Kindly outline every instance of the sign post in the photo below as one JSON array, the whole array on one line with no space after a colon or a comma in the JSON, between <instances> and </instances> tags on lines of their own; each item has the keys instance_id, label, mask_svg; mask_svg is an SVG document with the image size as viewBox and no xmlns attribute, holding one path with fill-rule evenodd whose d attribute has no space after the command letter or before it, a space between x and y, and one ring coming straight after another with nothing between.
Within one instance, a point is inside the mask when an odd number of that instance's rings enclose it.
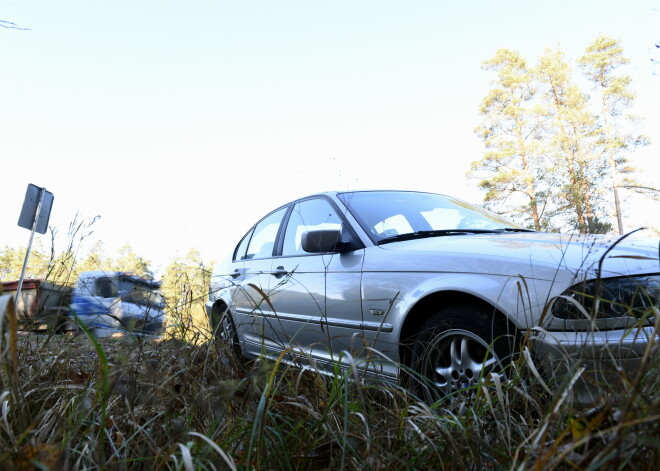
<instances>
[{"instance_id":1,"label":"sign post","mask_svg":"<svg viewBox=\"0 0 660 471\"><path fill-rule=\"evenodd\" d=\"M22 286L35 232L43 234L47 231L50 214L54 198L53 194L44 188L35 186L29 183L18 223L19 226L31 230L31 233L19 281L15 298L15 305L18 307Z\"/></svg>"}]
</instances>

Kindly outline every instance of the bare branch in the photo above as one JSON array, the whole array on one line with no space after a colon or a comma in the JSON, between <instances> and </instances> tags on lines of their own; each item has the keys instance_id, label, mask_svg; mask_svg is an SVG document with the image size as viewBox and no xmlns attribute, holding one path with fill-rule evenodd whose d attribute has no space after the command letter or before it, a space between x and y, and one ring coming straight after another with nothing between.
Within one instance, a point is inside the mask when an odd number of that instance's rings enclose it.
<instances>
[{"instance_id":1,"label":"bare branch","mask_svg":"<svg viewBox=\"0 0 660 471\"><path fill-rule=\"evenodd\" d=\"M619 187L628 189L637 190L646 190L648 191L660 193L660 189L656 188L643 186L639 185L619 185Z\"/></svg>"},{"instance_id":2,"label":"bare branch","mask_svg":"<svg viewBox=\"0 0 660 471\"><path fill-rule=\"evenodd\" d=\"M13 29L25 31L26 30L31 30L28 28L23 28L16 25L15 23L3 20L0 20L0 27L2 27L8 29Z\"/></svg>"}]
</instances>

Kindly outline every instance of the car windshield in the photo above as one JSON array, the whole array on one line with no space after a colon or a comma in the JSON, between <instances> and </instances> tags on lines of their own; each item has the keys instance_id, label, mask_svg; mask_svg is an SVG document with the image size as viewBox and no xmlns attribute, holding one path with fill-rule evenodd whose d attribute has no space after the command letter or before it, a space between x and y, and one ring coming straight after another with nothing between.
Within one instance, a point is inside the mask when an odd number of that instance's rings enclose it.
<instances>
[{"instance_id":1,"label":"car windshield","mask_svg":"<svg viewBox=\"0 0 660 471\"><path fill-rule=\"evenodd\" d=\"M372 239L376 243L423 237L472 233L518 231L526 231L526 229L491 212L458 199L446 196L428 193L396 191L341 192L338 196Z\"/></svg>"},{"instance_id":2,"label":"car windshield","mask_svg":"<svg viewBox=\"0 0 660 471\"><path fill-rule=\"evenodd\" d=\"M119 294L122 300L128 302L142 306L158 309L163 309L164 305L164 301L163 297L158 290L158 284L154 282L149 282L136 279L129 277L121 277L119 280Z\"/></svg>"}]
</instances>

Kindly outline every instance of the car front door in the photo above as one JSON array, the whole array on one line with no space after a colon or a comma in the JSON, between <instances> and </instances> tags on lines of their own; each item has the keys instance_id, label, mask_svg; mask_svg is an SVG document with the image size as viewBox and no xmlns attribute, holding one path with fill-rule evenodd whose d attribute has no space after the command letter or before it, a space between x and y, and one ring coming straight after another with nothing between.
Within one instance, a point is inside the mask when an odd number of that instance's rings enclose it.
<instances>
[{"instance_id":1,"label":"car front door","mask_svg":"<svg viewBox=\"0 0 660 471\"><path fill-rule=\"evenodd\" d=\"M272 331L277 333L280 345L294 347L295 351L304 355L312 354L318 363L330 369L332 358L337 359L342 351L352 350L351 344L359 340L362 320L360 289L361 273L364 250L360 249L345 253L307 253L302 248L302 235L309 230L347 230L346 222L329 200L320 197L303 200L297 203L290 214L281 243L281 256L273 260L272 270L274 281L270 286L269 297L276 315L272 317Z\"/></svg>"}]
</instances>

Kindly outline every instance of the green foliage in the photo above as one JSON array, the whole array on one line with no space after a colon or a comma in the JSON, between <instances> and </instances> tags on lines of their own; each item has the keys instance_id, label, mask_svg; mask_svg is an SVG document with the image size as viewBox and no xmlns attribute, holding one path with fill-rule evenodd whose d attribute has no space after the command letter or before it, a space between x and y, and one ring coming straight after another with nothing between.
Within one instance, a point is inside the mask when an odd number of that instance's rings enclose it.
<instances>
[{"instance_id":1,"label":"green foliage","mask_svg":"<svg viewBox=\"0 0 660 471\"><path fill-rule=\"evenodd\" d=\"M168 334L173 337L195 342L208 339L210 335L210 329L205 308L205 301L207 300L211 274L211 264L203 261L200 254L197 250L191 249L182 257L176 257L166 269L162 281L162 292L166 300L166 312L168 319Z\"/></svg>"},{"instance_id":2,"label":"green foliage","mask_svg":"<svg viewBox=\"0 0 660 471\"><path fill-rule=\"evenodd\" d=\"M77 264L78 272L95 271L101 270L112 271L112 260L104 254L104 246L103 242L98 240L87 253L87 255Z\"/></svg>"},{"instance_id":3,"label":"green foliage","mask_svg":"<svg viewBox=\"0 0 660 471\"><path fill-rule=\"evenodd\" d=\"M132 273L138 276L149 278L153 278L153 273L149 267L150 263L149 261L136 254L129 243L125 243L119 250L117 258L113 260L106 261L113 271L123 271Z\"/></svg>"},{"instance_id":4,"label":"green foliage","mask_svg":"<svg viewBox=\"0 0 660 471\"><path fill-rule=\"evenodd\" d=\"M116 258L105 254L102 241L98 241L81 261L77 260L80 248L81 241L77 240L78 247L70 243L64 251L58 253L52 248L50 254L45 253L40 242L31 250L26 272L26 278L46 279L57 284L68 285L73 284L81 272L88 271L117 271L128 272L148 278L153 278L153 273L150 267L150 262L136 254L128 243L122 246ZM6 247L0 251L0 281L10 281L19 279L25 256L26 248L14 248Z\"/></svg>"},{"instance_id":5,"label":"green foliage","mask_svg":"<svg viewBox=\"0 0 660 471\"><path fill-rule=\"evenodd\" d=\"M623 56L623 49L617 40L601 35L587 47L586 53L577 61L587 78L594 84L596 94L600 96L600 111L598 115L600 137L597 145L608 167L608 172L619 234L623 234L623 220L619 192L621 187L636 188L644 185L631 175L636 171L628 165L628 155L637 147L649 144L647 138L634 132L634 125L638 119L624 112L631 107L635 96L629 87L632 80L630 76L619 74L618 69L630 61ZM622 182L621 175L626 175L626 184ZM658 197L657 193L651 196Z\"/></svg>"},{"instance_id":6,"label":"green foliage","mask_svg":"<svg viewBox=\"0 0 660 471\"><path fill-rule=\"evenodd\" d=\"M540 59L537 67L539 80L545 87L543 95L547 108L550 154L555 191L553 193L555 210L554 215L570 221L573 228L584 234L588 228L587 220L598 210L597 192L604 173L603 163L594 152L594 140L597 130L595 117L587 108L588 97L572 81L570 66L564 60L562 51L558 49L548 49Z\"/></svg>"},{"instance_id":7,"label":"green foliage","mask_svg":"<svg viewBox=\"0 0 660 471\"><path fill-rule=\"evenodd\" d=\"M577 61L580 68L594 85L592 95L580 89L573 80L571 67L560 49L547 49L533 68L516 51L498 49L493 58L483 63L484 69L495 74L492 88L480 104L481 122L476 131L486 145L482 159L472 163L468 176L479 179L479 185L485 192L485 205L498 212L505 213L534 229L561 228L567 227L583 232L603 232L613 225L604 220L609 213L615 212L620 232L622 223L619 189L626 188L657 196L659 191L638 181L628 162L629 155L637 147L648 144L648 139L633 132L637 120L624 112L631 106L634 96L629 90L630 76L618 75L618 68L628 62L618 41L600 35L587 49L585 55ZM602 189L612 189L612 196Z\"/></svg>"},{"instance_id":8,"label":"green foliage","mask_svg":"<svg viewBox=\"0 0 660 471\"><path fill-rule=\"evenodd\" d=\"M9 281L19 279L25 258L26 248L12 248L5 246L0 252L0 281ZM43 250L40 244L35 244L31 251L29 262L25 274L26 278L42 278L46 276L48 272L49 262L49 257Z\"/></svg>"},{"instance_id":9,"label":"green foliage","mask_svg":"<svg viewBox=\"0 0 660 471\"><path fill-rule=\"evenodd\" d=\"M468 174L474 176L483 174L492 175L481 180L480 187L486 191L485 204L495 210L513 211L522 216L531 215L530 225L536 229L541 229L543 216L542 200L544 193L545 182L540 177L545 173L540 171L546 165L542 148L539 144L542 130L542 116L535 104L536 90L533 73L528 67L526 62L517 52L505 49L499 49L494 58L483 63L482 67L497 74L494 87L482 101L480 112L484 121L475 131L484 141L486 152L481 160L473 163Z\"/></svg>"}]
</instances>

